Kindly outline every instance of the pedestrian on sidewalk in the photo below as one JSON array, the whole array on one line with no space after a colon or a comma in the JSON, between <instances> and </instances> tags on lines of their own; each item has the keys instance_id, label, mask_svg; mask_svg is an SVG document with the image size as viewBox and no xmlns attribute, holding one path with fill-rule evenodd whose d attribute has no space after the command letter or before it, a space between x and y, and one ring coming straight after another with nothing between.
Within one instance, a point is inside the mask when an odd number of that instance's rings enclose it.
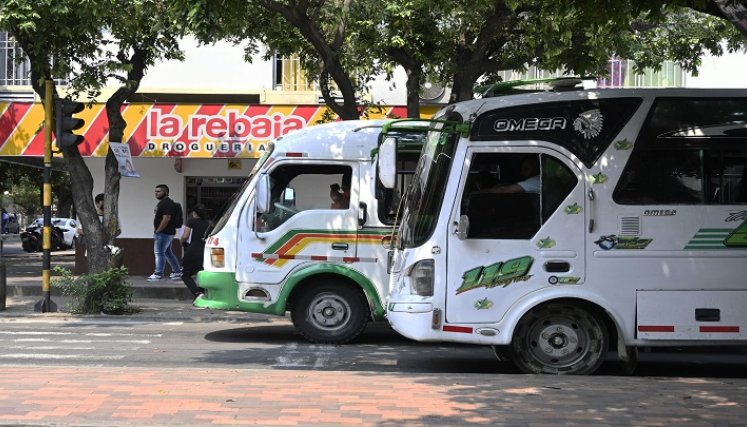
<instances>
[{"instance_id":1,"label":"pedestrian on sidewalk","mask_svg":"<svg viewBox=\"0 0 747 427\"><path fill-rule=\"evenodd\" d=\"M155 187L155 196L158 202L154 210L154 218L153 222L154 230L154 244L155 270L153 274L146 279L149 281L157 281L163 279L163 274L166 261L170 265L172 272L169 279L177 280L182 277L182 269L177 258L171 248L174 237L176 233L175 218L178 213L176 205L169 197L169 187L164 184L160 184Z\"/></svg>"},{"instance_id":2,"label":"pedestrian on sidewalk","mask_svg":"<svg viewBox=\"0 0 747 427\"><path fill-rule=\"evenodd\" d=\"M191 291L196 299L200 297L204 294L204 289L198 287L194 277L197 273L203 269L204 252L206 233L210 227L210 223L206 218L206 211L204 205L198 204L188 216L180 241L182 245L184 253L182 261L182 280L190 291Z\"/></svg>"}]
</instances>

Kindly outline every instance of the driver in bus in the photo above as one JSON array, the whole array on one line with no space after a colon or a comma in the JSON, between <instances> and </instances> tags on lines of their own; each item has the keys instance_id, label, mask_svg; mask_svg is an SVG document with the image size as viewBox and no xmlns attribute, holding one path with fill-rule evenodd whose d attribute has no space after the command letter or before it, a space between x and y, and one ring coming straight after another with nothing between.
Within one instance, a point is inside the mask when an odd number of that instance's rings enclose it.
<instances>
[{"instance_id":1,"label":"driver in bus","mask_svg":"<svg viewBox=\"0 0 747 427\"><path fill-rule=\"evenodd\" d=\"M484 190L493 193L540 193L541 188L540 177L540 168L539 161L537 156L527 156L522 160L519 175L519 180L515 183L500 183L491 188Z\"/></svg>"},{"instance_id":2,"label":"driver in bus","mask_svg":"<svg viewBox=\"0 0 747 427\"><path fill-rule=\"evenodd\" d=\"M332 201L330 208L333 209L347 209L347 204L344 198L344 193L339 184L335 183L330 186L330 197Z\"/></svg>"}]
</instances>

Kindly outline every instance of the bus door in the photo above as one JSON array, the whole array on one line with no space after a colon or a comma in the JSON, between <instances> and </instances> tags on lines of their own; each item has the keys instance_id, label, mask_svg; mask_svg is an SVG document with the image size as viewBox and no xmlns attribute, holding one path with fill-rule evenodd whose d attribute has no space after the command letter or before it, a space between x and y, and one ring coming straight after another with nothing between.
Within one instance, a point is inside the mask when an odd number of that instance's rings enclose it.
<instances>
[{"instance_id":1,"label":"bus door","mask_svg":"<svg viewBox=\"0 0 747 427\"><path fill-rule=\"evenodd\" d=\"M270 203L264 211L259 213L254 200L254 207L247 210L253 217L253 225L240 227L239 250L237 277L238 282L259 284L264 283L270 284L282 282L293 269L303 264L323 262L344 263L346 258L355 256L358 217L357 202L358 187L357 170L346 164L323 164L307 162L278 162L268 173L268 179L260 179L260 185L267 185ZM259 189L255 189L255 195L263 193Z\"/></svg>"},{"instance_id":2,"label":"bus door","mask_svg":"<svg viewBox=\"0 0 747 427\"><path fill-rule=\"evenodd\" d=\"M585 274L584 239L586 231L584 185L581 171L568 159L555 151L528 147L520 151L515 146L509 150L502 148L469 149L461 174L460 192L452 209L448 232L446 318L447 323L499 322L517 298L535 290L549 286L575 286L583 283Z\"/></svg>"}]
</instances>

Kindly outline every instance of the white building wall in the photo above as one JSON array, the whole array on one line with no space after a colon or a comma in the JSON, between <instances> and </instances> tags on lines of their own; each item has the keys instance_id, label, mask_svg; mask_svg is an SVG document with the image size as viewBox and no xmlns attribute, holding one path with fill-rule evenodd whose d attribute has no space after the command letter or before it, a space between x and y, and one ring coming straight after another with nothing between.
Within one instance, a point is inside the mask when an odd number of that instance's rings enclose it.
<instances>
[{"instance_id":1,"label":"white building wall","mask_svg":"<svg viewBox=\"0 0 747 427\"><path fill-rule=\"evenodd\" d=\"M728 53L720 57L716 57L709 55L705 55L702 60L702 64L699 70L698 76L688 76L686 83L686 87L699 88L747 88L747 52L737 52L735 53Z\"/></svg>"},{"instance_id":2,"label":"white building wall","mask_svg":"<svg viewBox=\"0 0 747 427\"><path fill-rule=\"evenodd\" d=\"M134 165L141 178L122 177L120 184L119 207L119 215L122 232L120 238L150 238L153 234L153 222L155 206L157 202L154 196L155 185L166 184L170 190L170 197L181 204L186 210L186 180L187 176L218 177L247 176L256 162L256 159L241 159L241 170L228 170L228 159L182 159L182 173L177 172L174 167L177 159L167 158L133 158ZM85 158L86 163L95 179L93 196L104 191L104 158Z\"/></svg>"},{"instance_id":3,"label":"white building wall","mask_svg":"<svg viewBox=\"0 0 747 427\"><path fill-rule=\"evenodd\" d=\"M245 62L243 48L228 42L220 42L208 45L200 45L194 38L185 37L180 45L185 54L185 61L174 60L161 62L149 68L140 85L140 92L155 91L160 89L167 90L171 92L180 90L192 92L222 92L226 93L255 91L262 90L269 91L273 89L274 74L272 61L266 61L262 59L263 52L255 56L252 63Z\"/></svg>"},{"instance_id":4,"label":"white building wall","mask_svg":"<svg viewBox=\"0 0 747 427\"><path fill-rule=\"evenodd\" d=\"M228 93L240 92L244 93L251 92L260 94L260 102L265 102L266 93L274 90L274 63L263 59L264 51L254 55L252 63L244 62L244 48L228 42L220 42L208 45L200 45L194 38L185 37L180 45L185 53L185 61L163 61L149 68L140 85L139 92L168 92L181 91L191 93L217 92ZM387 105L406 105L406 74L400 66L394 70L392 82L387 80L385 75L378 76L368 85L373 103Z\"/></svg>"}]
</instances>

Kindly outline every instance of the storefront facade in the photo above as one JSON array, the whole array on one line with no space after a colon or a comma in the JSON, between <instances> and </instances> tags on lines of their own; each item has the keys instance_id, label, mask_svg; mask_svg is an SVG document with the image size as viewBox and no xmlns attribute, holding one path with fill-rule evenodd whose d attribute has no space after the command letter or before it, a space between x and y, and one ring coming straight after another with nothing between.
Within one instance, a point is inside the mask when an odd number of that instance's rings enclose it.
<instances>
[{"instance_id":1,"label":"storefront facade","mask_svg":"<svg viewBox=\"0 0 747 427\"><path fill-rule=\"evenodd\" d=\"M152 246L152 223L156 201L153 190L157 184L169 185L171 198L181 203L186 214L198 203L205 205L212 216L218 214L226 201L238 190L269 142L290 132L318 124L328 107L317 105L267 105L261 104L197 103L128 103L123 108L122 113L127 123L123 138L129 147L134 167L139 177L123 177L120 182L119 215L122 232L116 243L125 249L125 265L133 275L146 275L152 273L154 265ZM19 102L0 102L0 156L43 156L44 148L44 111L41 103ZM85 126L79 131L86 138L79 148L94 178L94 195L104 191L104 160L108 150L108 124L104 105L97 103L76 116L85 119ZM406 117L405 107L377 107L369 118ZM83 248L77 251L76 270L79 274L87 269ZM422 107L422 117L429 117L437 111L437 106ZM174 243L175 251L180 252L179 244Z\"/></svg>"}]
</instances>

